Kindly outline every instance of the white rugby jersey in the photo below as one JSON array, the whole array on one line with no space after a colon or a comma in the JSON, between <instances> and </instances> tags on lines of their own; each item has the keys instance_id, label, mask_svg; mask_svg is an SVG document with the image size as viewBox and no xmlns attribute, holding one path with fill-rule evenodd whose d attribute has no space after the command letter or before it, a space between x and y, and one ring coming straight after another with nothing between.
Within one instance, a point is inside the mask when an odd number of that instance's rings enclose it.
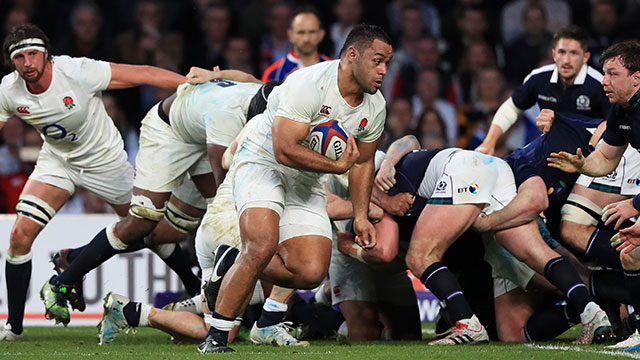
<instances>
[{"instance_id":1,"label":"white rugby jersey","mask_svg":"<svg viewBox=\"0 0 640 360\"><path fill-rule=\"evenodd\" d=\"M195 85L183 84L178 87L177 96L173 103L169 114L172 130L187 143L200 144L214 144L228 147L246 124L249 105L252 98L260 88L262 84L237 82L226 80L221 80Z\"/></svg>"},{"instance_id":2,"label":"white rugby jersey","mask_svg":"<svg viewBox=\"0 0 640 360\"><path fill-rule=\"evenodd\" d=\"M268 99L267 108L256 131L252 132L242 146L242 150L248 152L254 161L273 164L277 164L274 154L272 139L272 127L275 116L281 116L296 121L310 123L310 133L316 125L331 120L336 120L357 139L363 142L372 142L377 140L381 135L384 128L386 113L385 101L380 91L372 95L365 92L362 103L355 107L350 106L339 93L338 84L338 73L339 59L320 63L299 70L289 75L285 82L273 90ZM311 177L318 179L322 174L300 171ZM301 145L308 146L310 135ZM278 164L286 171L291 168Z\"/></svg>"},{"instance_id":3,"label":"white rugby jersey","mask_svg":"<svg viewBox=\"0 0 640 360\"><path fill-rule=\"evenodd\" d=\"M25 82L16 71L3 77L0 87L0 121L5 121L14 114L40 132L44 140L43 150L61 158L73 167L94 168L116 161L124 150L122 137L106 112L101 97L101 91L107 89L111 79L111 69L109 63L85 58L72 58L68 56L55 56L52 60L53 75L49 88L41 94L33 94L28 91Z\"/></svg>"}]
</instances>

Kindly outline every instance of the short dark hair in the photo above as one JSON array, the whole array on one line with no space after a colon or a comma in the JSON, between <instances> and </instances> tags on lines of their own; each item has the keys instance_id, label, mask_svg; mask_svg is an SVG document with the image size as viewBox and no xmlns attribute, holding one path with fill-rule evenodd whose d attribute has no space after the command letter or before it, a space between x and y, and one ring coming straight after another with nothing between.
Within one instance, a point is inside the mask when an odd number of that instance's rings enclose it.
<instances>
[{"instance_id":1,"label":"short dark hair","mask_svg":"<svg viewBox=\"0 0 640 360\"><path fill-rule=\"evenodd\" d=\"M632 73L640 70L640 43L634 40L630 40L615 44L605 49L600 58L600 63L603 64L608 60L618 58L622 65Z\"/></svg>"},{"instance_id":2,"label":"short dark hair","mask_svg":"<svg viewBox=\"0 0 640 360\"><path fill-rule=\"evenodd\" d=\"M310 5L304 5L300 7L299 7L294 10L294 13L290 20L289 24L289 28L292 28L293 22L296 17L301 14L310 14L314 15L317 19L319 24L319 28L322 29L323 27L322 20L319 11L314 7Z\"/></svg>"},{"instance_id":3,"label":"short dark hair","mask_svg":"<svg viewBox=\"0 0 640 360\"><path fill-rule=\"evenodd\" d=\"M387 44L392 45L391 39L389 37L383 29L376 25L371 25L362 23L357 25L350 31L340 52L340 58L344 54L349 47L354 46L358 51L362 52L373 43L374 39L379 39Z\"/></svg>"},{"instance_id":4,"label":"short dark hair","mask_svg":"<svg viewBox=\"0 0 640 360\"><path fill-rule=\"evenodd\" d=\"M552 42L554 49L560 39L571 39L577 41L580 45L582 49L586 52L588 48L588 33L582 28L578 26L574 25L570 25L560 29L554 34Z\"/></svg>"},{"instance_id":5,"label":"short dark hair","mask_svg":"<svg viewBox=\"0 0 640 360\"><path fill-rule=\"evenodd\" d=\"M43 40L45 48L48 54L48 59L51 60L50 47L51 49L50 41L44 32L37 26L31 23L26 23L15 26L7 35L4 40L2 50L5 63L8 66L13 70L15 69L10 56L9 48L14 44L26 39L37 38Z\"/></svg>"},{"instance_id":6,"label":"short dark hair","mask_svg":"<svg viewBox=\"0 0 640 360\"><path fill-rule=\"evenodd\" d=\"M261 86L251 100L249 105L247 117L247 122L256 115L264 112L266 108L267 104L267 100L269 95L275 87L283 83L280 81L271 80Z\"/></svg>"}]
</instances>

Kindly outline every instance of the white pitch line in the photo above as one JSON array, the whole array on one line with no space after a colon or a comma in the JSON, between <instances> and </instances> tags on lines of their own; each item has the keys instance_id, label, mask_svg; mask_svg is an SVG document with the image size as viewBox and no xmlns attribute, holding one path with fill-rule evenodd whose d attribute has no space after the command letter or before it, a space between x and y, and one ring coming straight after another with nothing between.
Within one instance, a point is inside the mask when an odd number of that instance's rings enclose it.
<instances>
[{"instance_id":1,"label":"white pitch line","mask_svg":"<svg viewBox=\"0 0 640 360\"><path fill-rule=\"evenodd\" d=\"M576 352L593 353L598 354L618 356L630 358L635 359L640 359L640 353L624 352L620 351L602 350L596 350L588 349L576 346L563 346L543 345L529 344L525 344L525 346L538 349L545 350L555 350Z\"/></svg>"}]
</instances>

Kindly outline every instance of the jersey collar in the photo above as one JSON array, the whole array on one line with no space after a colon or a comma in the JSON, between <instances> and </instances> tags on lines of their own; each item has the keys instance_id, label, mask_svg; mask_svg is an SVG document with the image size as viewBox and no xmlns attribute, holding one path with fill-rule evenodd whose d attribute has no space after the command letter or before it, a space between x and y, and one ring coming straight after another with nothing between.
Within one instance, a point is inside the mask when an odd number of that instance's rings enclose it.
<instances>
[{"instance_id":1,"label":"jersey collar","mask_svg":"<svg viewBox=\"0 0 640 360\"><path fill-rule=\"evenodd\" d=\"M640 90L639 88L629 100L629 108L636 108L640 102Z\"/></svg>"},{"instance_id":2,"label":"jersey collar","mask_svg":"<svg viewBox=\"0 0 640 360\"><path fill-rule=\"evenodd\" d=\"M587 74L587 65L585 62L581 68L573 83L573 85L583 85L585 82ZM554 69L550 79L550 83L558 83L558 78L559 78L557 66L554 66Z\"/></svg>"}]
</instances>

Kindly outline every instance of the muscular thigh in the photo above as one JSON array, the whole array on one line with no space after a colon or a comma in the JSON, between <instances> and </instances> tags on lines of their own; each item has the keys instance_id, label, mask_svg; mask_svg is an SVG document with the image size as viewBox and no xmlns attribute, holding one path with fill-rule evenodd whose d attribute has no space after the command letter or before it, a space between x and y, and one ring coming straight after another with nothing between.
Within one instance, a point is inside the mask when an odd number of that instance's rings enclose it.
<instances>
[{"instance_id":1,"label":"muscular thigh","mask_svg":"<svg viewBox=\"0 0 640 360\"><path fill-rule=\"evenodd\" d=\"M607 205L611 203L626 199L629 196L620 195L619 193L615 193L605 192L580 185L576 184L571 192L584 197L593 202L601 208L603 208Z\"/></svg>"}]
</instances>

